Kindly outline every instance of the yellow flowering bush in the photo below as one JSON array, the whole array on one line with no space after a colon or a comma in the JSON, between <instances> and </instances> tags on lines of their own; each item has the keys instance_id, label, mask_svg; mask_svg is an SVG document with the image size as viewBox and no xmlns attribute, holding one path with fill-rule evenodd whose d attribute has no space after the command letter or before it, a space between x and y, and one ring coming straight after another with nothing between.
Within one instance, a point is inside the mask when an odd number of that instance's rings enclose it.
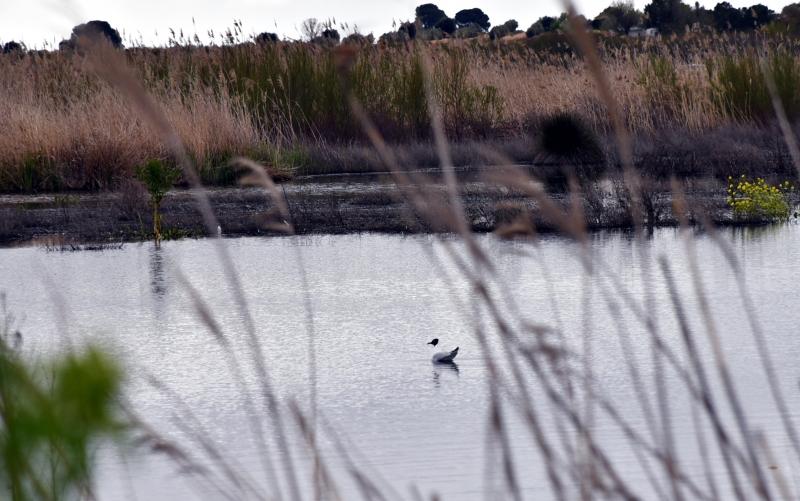
<instances>
[{"instance_id":1,"label":"yellow flowering bush","mask_svg":"<svg viewBox=\"0 0 800 501\"><path fill-rule=\"evenodd\" d=\"M727 202L733 210L735 217L742 219L777 220L785 220L789 218L790 212L790 206L786 196L794 190L794 186L788 181L774 185L769 184L762 178L750 179L743 175L738 180L731 177L728 178L728 195Z\"/></svg>"}]
</instances>

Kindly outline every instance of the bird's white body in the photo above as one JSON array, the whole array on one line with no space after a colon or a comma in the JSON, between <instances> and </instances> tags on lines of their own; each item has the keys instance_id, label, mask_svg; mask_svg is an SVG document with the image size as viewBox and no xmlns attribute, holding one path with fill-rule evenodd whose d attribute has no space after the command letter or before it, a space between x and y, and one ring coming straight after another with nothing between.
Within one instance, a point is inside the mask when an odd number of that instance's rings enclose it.
<instances>
[{"instance_id":1,"label":"bird's white body","mask_svg":"<svg viewBox=\"0 0 800 501\"><path fill-rule=\"evenodd\" d=\"M452 363L454 359L457 355L460 347L456 347L455 349L449 352L439 352L433 355L432 360L435 363Z\"/></svg>"}]
</instances>

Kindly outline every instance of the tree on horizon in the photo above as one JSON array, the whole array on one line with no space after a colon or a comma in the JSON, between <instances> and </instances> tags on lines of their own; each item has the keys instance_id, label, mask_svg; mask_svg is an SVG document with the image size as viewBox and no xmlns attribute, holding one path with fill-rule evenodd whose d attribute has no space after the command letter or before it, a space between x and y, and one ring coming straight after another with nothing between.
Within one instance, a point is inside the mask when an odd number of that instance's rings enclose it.
<instances>
[{"instance_id":1,"label":"tree on horizon","mask_svg":"<svg viewBox=\"0 0 800 501\"><path fill-rule=\"evenodd\" d=\"M447 17L446 13L433 3L426 3L428 4L423 4L416 7L415 12L416 17L425 29L430 29L435 28L438 23Z\"/></svg>"},{"instance_id":2,"label":"tree on horizon","mask_svg":"<svg viewBox=\"0 0 800 501\"><path fill-rule=\"evenodd\" d=\"M464 9L456 13L454 20L459 28L463 28L472 25L478 26L481 30L486 31L489 29L491 25L489 21L489 17L479 8L472 8L470 9Z\"/></svg>"}]
</instances>

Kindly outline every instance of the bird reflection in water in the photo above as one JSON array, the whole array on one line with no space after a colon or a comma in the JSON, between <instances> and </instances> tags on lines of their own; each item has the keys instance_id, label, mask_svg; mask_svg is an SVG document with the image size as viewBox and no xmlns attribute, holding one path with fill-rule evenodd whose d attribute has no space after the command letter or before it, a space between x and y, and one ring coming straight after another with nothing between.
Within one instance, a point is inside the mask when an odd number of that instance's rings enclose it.
<instances>
[{"instance_id":1,"label":"bird reflection in water","mask_svg":"<svg viewBox=\"0 0 800 501\"><path fill-rule=\"evenodd\" d=\"M433 380L434 386L438 388L440 386L442 374L454 374L458 378L460 373L458 365L454 362L443 362L438 363L434 362L433 364Z\"/></svg>"}]
</instances>

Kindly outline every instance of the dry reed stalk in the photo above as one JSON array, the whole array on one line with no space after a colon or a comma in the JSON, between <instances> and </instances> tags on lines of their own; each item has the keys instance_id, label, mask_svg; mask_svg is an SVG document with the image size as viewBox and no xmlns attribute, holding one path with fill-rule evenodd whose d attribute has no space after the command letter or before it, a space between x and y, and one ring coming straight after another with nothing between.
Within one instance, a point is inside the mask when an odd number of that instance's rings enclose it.
<instances>
[{"instance_id":1,"label":"dry reed stalk","mask_svg":"<svg viewBox=\"0 0 800 501\"><path fill-rule=\"evenodd\" d=\"M304 302L305 324L307 339L307 352L309 359L310 403L310 426L298 408L294 410L295 417L302 426L311 449L314 460L314 498L319 500L322 496L322 488L330 483L318 446L317 429L317 421L318 405L317 396L318 390L316 348L316 341L314 311L306 267L301 247L293 246L295 261L300 276ZM263 166L249 159L239 158L233 162L248 169L251 174L239 180L242 184L259 186L267 192L283 221L272 227L294 235L294 225L285 195L278 188Z\"/></svg>"},{"instance_id":2,"label":"dry reed stalk","mask_svg":"<svg viewBox=\"0 0 800 501\"><path fill-rule=\"evenodd\" d=\"M545 55L518 41L518 50L489 50L480 44L460 43L445 49L435 45L428 48L438 83L453 65L469 61L462 82L466 88L492 89L501 103L477 132L477 137L503 137L510 134L525 136L542 118L565 111L576 113L596 131L606 134L618 120L606 112L605 95L614 94L628 130L644 137L656 137L665 131L680 130L687 136L719 129L741 122L723 113L712 100L711 79L703 64L731 54L740 57L752 43L735 37L721 37L717 46L666 41L658 47L603 48L599 57L607 77L605 86L597 83L592 69L572 55ZM0 56L0 89L6 97L0 105L0 123L9 133L0 138L0 188L7 190L32 190L23 183L25 163L40 170L42 189L108 189L130 176L136 166L149 159L168 155L157 129L147 122L131 120L130 106L106 84L88 72L82 55L57 52L16 57ZM313 71L323 72L331 53L324 49L288 46L273 50L244 45L228 47L178 47L166 49L129 49L126 54L136 78L142 79L158 107L166 111L167 118L193 159L211 173L231 157L283 150L287 145L328 144L355 139L326 135L299 109L304 98L283 75L279 78L258 71L258 61L284 71L289 56L306 50ZM408 66L416 56L413 49L370 49L363 57L366 65L386 68L386 61ZM661 58L675 72L677 96L658 90L665 82L648 82L644 77L653 57ZM448 102L443 102L443 121L450 132L469 121ZM368 111L387 109L393 90L366 93ZM259 104L250 93L256 79L275 100ZM249 76L236 76L237 60L249 62L241 70L256 72ZM344 110L335 120L359 122ZM762 49L768 53L776 49L770 44ZM467 103L473 97L455 96ZM377 117L377 122L385 123L388 117ZM758 124L747 123L757 131Z\"/></svg>"},{"instance_id":3,"label":"dry reed stalk","mask_svg":"<svg viewBox=\"0 0 800 501\"><path fill-rule=\"evenodd\" d=\"M200 294L183 273L178 270L177 275L178 283L188 291L195 310L201 321L223 349L228 367L243 398L247 410L249 425L259 451L259 459L270 483L270 487L275 490L275 496L278 500L283 497L278 479L274 468L261 421L258 417L257 408L245 378L242 366L230 341L223 331L211 310Z\"/></svg>"},{"instance_id":4,"label":"dry reed stalk","mask_svg":"<svg viewBox=\"0 0 800 501\"><path fill-rule=\"evenodd\" d=\"M138 445L148 445L153 452L165 456L178 465L180 473L193 475L207 483L210 490L215 491L227 499L232 499L231 494L213 477L213 473L193 459L190 454L178 444L170 440L151 426L134 411L132 406L128 401L121 404L123 413L128 421L140 434L135 441ZM203 495L199 491L197 495Z\"/></svg>"},{"instance_id":5,"label":"dry reed stalk","mask_svg":"<svg viewBox=\"0 0 800 501\"><path fill-rule=\"evenodd\" d=\"M677 476L677 472L673 461L668 456L664 462L665 468L667 468L668 473L670 478L673 482L674 487L674 481ZM763 495L766 491L763 482L757 482L757 487ZM654 345L655 347L659 347L663 346L663 342L659 342ZM726 435L723 431L722 438L723 443L728 439L724 438ZM735 487L738 484L733 476L733 483ZM649 324L645 317L643 317L644 322L649 325ZM654 332L654 339L657 339L657 332ZM727 457L727 453L723 450L723 455ZM670 359L674 361L674 357ZM749 469L746 465L745 469ZM677 490L673 491L677 494ZM714 413L712 410L712 417ZM720 430L718 427L718 433Z\"/></svg>"},{"instance_id":6,"label":"dry reed stalk","mask_svg":"<svg viewBox=\"0 0 800 501\"><path fill-rule=\"evenodd\" d=\"M181 167L185 177L194 189L193 194L209 235L215 235L218 223L213 213L207 194L202 186L196 170L179 137L170 124L166 116L136 79L124 61L108 44L101 43L93 45L91 53L93 68L105 79L124 93L131 102L132 107L159 133L165 144ZM274 392L259 338L256 333L255 325L234 262L220 238L216 238L215 246L226 277L229 282L250 346L250 352L261 386L261 391L268 414L275 424L276 441L287 465L287 481L291 497L298 500L302 499L290 449L288 445L281 412Z\"/></svg>"},{"instance_id":7,"label":"dry reed stalk","mask_svg":"<svg viewBox=\"0 0 800 501\"><path fill-rule=\"evenodd\" d=\"M209 431L194 413L191 408L176 391L163 381L150 373L145 379L150 386L167 397L178 406L179 412L173 412L173 422L179 430L183 433L203 451L211 461L218 465L221 474L232 486L237 492L228 494L233 500L238 496L253 496L257 499L266 500L269 496L263 494L255 481L251 478L246 470L238 462L223 451L209 436Z\"/></svg>"}]
</instances>

